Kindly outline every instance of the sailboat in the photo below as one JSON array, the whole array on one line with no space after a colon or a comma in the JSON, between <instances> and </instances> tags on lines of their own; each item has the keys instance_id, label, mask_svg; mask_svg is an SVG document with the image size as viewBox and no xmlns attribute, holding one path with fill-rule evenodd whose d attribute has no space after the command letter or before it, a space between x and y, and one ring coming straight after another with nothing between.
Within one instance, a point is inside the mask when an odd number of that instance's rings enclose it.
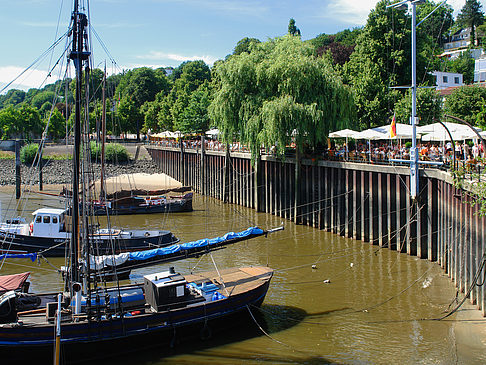
<instances>
[{"instance_id":1,"label":"sailboat","mask_svg":"<svg viewBox=\"0 0 486 365\"><path fill-rule=\"evenodd\" d=\"M79 195L80 177L81 107L82 79L89 71L88 18L80 9L78 0L74 0L70 33L73 38L69 59L73 61L76 71L76 91L74 132L72 222L69 242L68 269L65 279L65 290L61 293L31 294L27 304L19 300L19 293L13 290L0 296L0 358L3 364L8 362L17 363L23 359L33 360L42 363L51 362L60 363L107 356L118 353L122 350L135 350L141 346L153 345L163 348L180 340L199 338L204 334L211 333L211 328L238 324L234 319L248 315L250 308L260 306L264 300L274 271L264 266L232 268L182 275L172 268L145 275L143 283L105 287L91 275L92 265L81 265L82 261L89 262L95 256L97 244L88 228L88 218ZM191 246L186 253L191 254Z\"/></svg>"}]
</instances>

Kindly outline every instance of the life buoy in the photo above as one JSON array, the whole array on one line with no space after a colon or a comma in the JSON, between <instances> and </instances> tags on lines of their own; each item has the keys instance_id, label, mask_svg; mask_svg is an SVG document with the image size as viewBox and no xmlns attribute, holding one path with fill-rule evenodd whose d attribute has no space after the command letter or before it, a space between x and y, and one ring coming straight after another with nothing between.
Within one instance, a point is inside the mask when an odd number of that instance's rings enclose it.
<instances>
[{"instance_id":1,"label":"life buoy","mask_svg":"<svg viewBox=\"0 0 486 365\"><path fill-rule=\"evenodd\" d=\"M33 222L31 222L29 226L29 233L32 234L33 232Z\"/></svg>"}]
</instances>

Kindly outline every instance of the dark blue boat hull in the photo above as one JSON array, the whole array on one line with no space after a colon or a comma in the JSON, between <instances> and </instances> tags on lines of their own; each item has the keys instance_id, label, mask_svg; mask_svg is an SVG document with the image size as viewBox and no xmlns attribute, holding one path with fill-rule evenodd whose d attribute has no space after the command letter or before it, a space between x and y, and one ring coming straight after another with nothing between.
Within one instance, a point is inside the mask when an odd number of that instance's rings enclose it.
<instances>
[{"instance_id":1,"label":"dark blue boat hull","mask_svg":"<svg viewBox=\"0 0 486 365\"><path fill-rule=\"evenodd\" d=\"M44 237L37 237L7 233L0 231L0 253L41 253L46 257L65 257L66 253L66 249L69 245L69 239L65 239ZM144 250L156 247L164 247L178 242L178 240L170 231L159 231L159 235L155 235L127 238L129 239L119 238L113 239L115 249L115 253ZM111 243L107 240L93 239L92 241L99 250L99 255L108 255L113 254Z\"/></svg>"}]
</instances>

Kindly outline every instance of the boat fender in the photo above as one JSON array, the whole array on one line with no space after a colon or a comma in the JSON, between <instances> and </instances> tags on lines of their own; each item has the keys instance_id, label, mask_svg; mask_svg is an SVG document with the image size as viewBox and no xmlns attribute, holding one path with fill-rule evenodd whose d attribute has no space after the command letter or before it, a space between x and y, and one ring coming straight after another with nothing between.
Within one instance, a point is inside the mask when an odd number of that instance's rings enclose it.
<instances>
[{"instance_id":1,"label":"boat fender","mask_svg":"<svg viewBox=\"0 0 486 365\"><path fill-rule=\"evenodd\" d=\"M134 316L142 314L142 311L138 310L137 311L133 311L129 313L133 316Z\"/></svg>"},{"instance_id":2,"label":"boat fender","mask_svg":"<svg viewBox=\"0 0 486 365\"><path fill-rule=\"evenodd\" d=\"M29 232L31 236L33 232L33 222L31 222L29 226Z\"/></svg>"},{"instance_id":3,"label":"boat fender","mask_svg":"<svg viewBox=\"0 0 486 365\"><path fill-rule=\"evenodd\" d=\"M150 233L149 232L145 232L144 236L147 237L151 236L150 235Z\"/></svg>"},{"instance_id":4,"label":"boat fender","mask_svg":"<svg viewBox=\"0 0 486 365\"><path fill-rule=\"evenodd\" d=\"M209 325L205 322L204 326L200 331L200 339L203 340L209 340L212 336L212 331Z\"/></svg>"}]
</instances>

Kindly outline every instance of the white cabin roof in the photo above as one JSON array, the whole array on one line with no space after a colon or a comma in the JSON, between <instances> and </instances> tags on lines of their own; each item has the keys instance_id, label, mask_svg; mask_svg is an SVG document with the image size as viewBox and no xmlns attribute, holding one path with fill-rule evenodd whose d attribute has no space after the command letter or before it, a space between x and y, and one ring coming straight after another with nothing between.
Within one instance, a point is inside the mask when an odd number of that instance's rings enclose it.
<instances>
[{"instance_id":1,"label":"white cabin roof","mask_svg":"<svg viewBox=\"0 0 486 365\"><path fill-rule=\"evenodd\" d=\"M32 213L34 216L40 213L43 214L53 214L60 215L67 211L65 209L51 208L40 208Z\"/></svg>"}]
</instances>

